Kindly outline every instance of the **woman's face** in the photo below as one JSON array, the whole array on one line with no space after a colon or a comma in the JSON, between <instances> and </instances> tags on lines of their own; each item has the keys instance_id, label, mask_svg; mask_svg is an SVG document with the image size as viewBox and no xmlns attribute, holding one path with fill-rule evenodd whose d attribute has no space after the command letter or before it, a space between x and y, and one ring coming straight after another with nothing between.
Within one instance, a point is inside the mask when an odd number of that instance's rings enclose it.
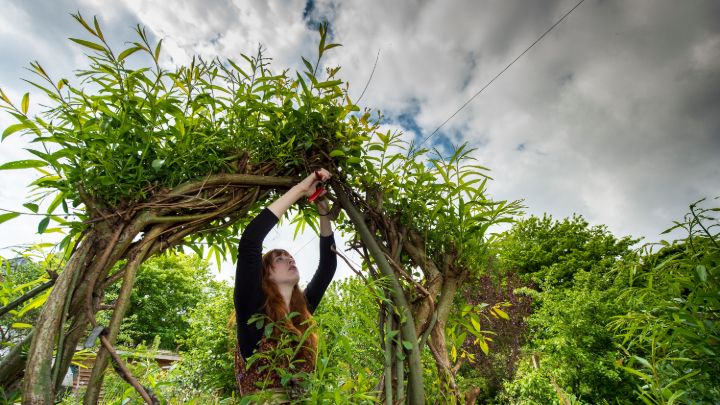
<instances>
[{"instance_id":1,"label":"woman's face","mask_svg":"<svg viewBox=\"0 0 720 405\"><path fill-rule=\"evenodd\" d=\"M273 258L271 265L272 266L268 275L268 279L279 285L296 285L299 281L299 272L295 264L294 258L290 255L285 253L281 253Z\"/></svg>"}]
</instances>

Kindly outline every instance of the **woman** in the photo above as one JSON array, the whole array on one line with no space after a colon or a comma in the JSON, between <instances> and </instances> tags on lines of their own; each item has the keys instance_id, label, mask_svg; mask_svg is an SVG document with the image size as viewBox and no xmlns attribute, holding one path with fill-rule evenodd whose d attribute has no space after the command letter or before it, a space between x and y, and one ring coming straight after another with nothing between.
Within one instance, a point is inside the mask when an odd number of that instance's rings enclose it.
<instances>
[{"instance_id":1,"label":"woman","mask_svg":"<svg viewBox=\"0 0 720 405\"><path fill-rule=\"evenodd\" d=\"M315 364L316 335L308 330L314 312L334 275L338 260L332 250L334 239L326 200L318 198L316 202L320 217L320 257L318 269L303 293L298 287L299 273L292 256L285 250L275 249L261 255L263 241L268 233L291 206L300 199L314 194L319 184L332 176L327 170L321 169L300 182L271 204L252 220L243 233L239 244L234 296L238 346L235 357L235 371L240 394L245 395L260 390L283 390L283 384L277 372L279 368L290 368L292 372L313 372ZM272 361L269 356L261 356L248 365L247 359L256 351L261 354L274 352L280 341L288 342L288 336L299 342L301 346L294 357L279 363ZM251 318L257 319L257 314L265 315L266 323L274 323L269 334L262 324L248 323ZM291 313L298 313L294 316L287 317Z\"/></svg>"}]
</instances>

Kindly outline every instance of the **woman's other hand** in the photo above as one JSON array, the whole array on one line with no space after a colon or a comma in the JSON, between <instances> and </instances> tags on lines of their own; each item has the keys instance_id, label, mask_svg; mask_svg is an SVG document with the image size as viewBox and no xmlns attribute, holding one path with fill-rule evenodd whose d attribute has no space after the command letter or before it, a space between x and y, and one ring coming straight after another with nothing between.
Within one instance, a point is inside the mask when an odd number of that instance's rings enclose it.
<instances>
[{"instance_id":1,"label":"woman's other hand","mask_svg":"<svg viewBox=\"0 0 720 405\"><path fill-rule=\"evenodd\" d=\"M328 201L325 197L321 199L316 199L314 202L318 210L318 214L321 216L328 216L329 214L329 206Z\"/></svg>"}]
</instances>

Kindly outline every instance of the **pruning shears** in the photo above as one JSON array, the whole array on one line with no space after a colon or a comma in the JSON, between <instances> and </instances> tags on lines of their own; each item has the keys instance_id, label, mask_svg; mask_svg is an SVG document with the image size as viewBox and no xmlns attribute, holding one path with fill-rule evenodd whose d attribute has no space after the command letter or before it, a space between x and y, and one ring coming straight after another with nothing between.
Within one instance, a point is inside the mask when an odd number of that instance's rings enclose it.
<instances>
[{"instance_id":1,"label":"pruning shears","mask_svg":"<svg viewBox=\"0 0 720 405\"><path fill-rule=\"evenodd\" d=\"M324 182L318 171L315 171L316 180L319 182L316 187L316 191L310 196L308 198L309 202L313 202L321 195L326 191L324 186Z\"/></svg>"}]
</instances>

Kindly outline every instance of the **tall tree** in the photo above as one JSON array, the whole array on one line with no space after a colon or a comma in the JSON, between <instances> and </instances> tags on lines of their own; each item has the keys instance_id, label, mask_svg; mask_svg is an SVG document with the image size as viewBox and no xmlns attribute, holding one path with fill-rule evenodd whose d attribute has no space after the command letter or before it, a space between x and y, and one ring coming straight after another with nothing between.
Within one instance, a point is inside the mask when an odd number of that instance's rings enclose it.
<instances>
[{"instance_id":1,"label":"tall tree","mask_svg":"<svg viewBox=\"0 0 720 405\"><path fill-rule=\"evenodd\" d=\"M119 341L126 344L143 343L150 343L159 336L159 348L176 351L182 347L189 325L187 317L194 307L206 297L209 292L211 275L207 263L197 256L189 256L182 254L166 254L150 258L140 267L135 285L131 295L129 307L118 337ZM117 288L108 290L107 299L111 302L118 292Z\"/></svg>"}]
</instances>

